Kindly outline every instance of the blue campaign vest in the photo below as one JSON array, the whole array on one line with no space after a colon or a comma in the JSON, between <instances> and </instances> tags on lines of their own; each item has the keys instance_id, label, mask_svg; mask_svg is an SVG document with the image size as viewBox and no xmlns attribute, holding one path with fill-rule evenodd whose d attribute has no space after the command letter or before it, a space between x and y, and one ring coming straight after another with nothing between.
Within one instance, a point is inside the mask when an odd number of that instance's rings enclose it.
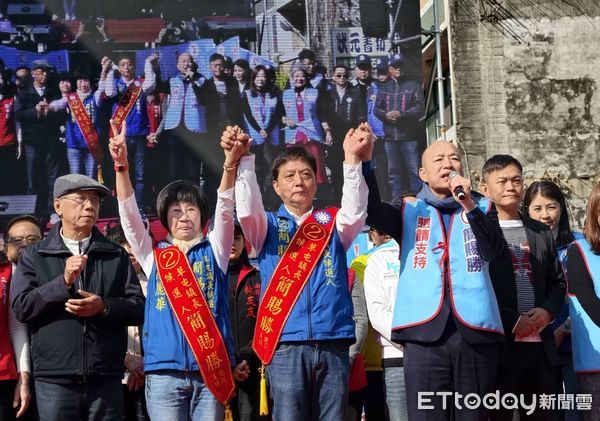
<instances>
[{"instance_id":1,"label":"blue campaign vest","mask_svg":"<svg viewBox=\"0 0 600 421\"><path fill-rule=\"evenodd\" d=\"M561 265L565 279L567 279L567 260L568 250L572 243L568 244L557 248L558 256L559 261ZM571 232L573 240L579 240L585 238L582 232Z\"/></svg>"},{"instance_id":2,"label":"blue campaign vest","mask_svg":"<svg viewBox=\"0 0 600 421\"><path fill-rule=\"evenodd\" d=\"M173 312L169 306L167 297L162 285L157 278L156 267L154 264L148 283L142 341L144 350L144 371L151 371L169 369L182 371L187 370L194 371L200 369ZM229 318L228 305L228 281L227 274L222 272L219 268L209 242L205 239L199 244L195 246L187 253L188 259L212 312L227 347L231 365L235 365L235 356ZM171 245L163 240L156 247L163 248Z\"/></svg>"},{"instance_id":3,"label":"blue campaign vest","mask_svg":"<svg viewBox=\"0 0 600 421\"><path fill-rule=\"evenodd\" d=\"M87 144L79 127L69 107L67 107L66 138L66 147L72 149L83 149L87 150L88 148ZM95 100L94 93L92 91L82 102L86 111L94 125L97 133L99 129L98 124L98 118L99 108Z\"/></svg>"},{"instance_id":4,"label":"blue campaign vest","mask_svg":"<svg viewBox=\"0 0 600 421\"><path fill-rule=\"evenodd\" d=\"M206 107L198 102L198 100L190 81L186 91L184 82L178 77L174 77L169 80L170 86L170 93L165 120L165 129L169 130L177 127L180 123L183 115L183 123L188 130L198 133L206 133ZM204 83L205 79L203 76L200 81Z\"/></svg>"},{"instance_id":5,"label":"blue campaign vest","mask_svg":"<svg viewBox=\"0 0 600 421\"><path fill-rule=\"evenodd\" d=\"M581 305L577 297L573 294L569 293L569 310L571 321L571 334L573 358L574 371L578 373L595 372L600 372L600 327L593 322ZM588 242L584 238L575 240L572 244L572 247L579 247L594 285L595 294L600 297L600 256L594 254Z\"/></svg>"},{"instance_id":6,"label":"blue campaign vest","mask_svg":"<svg viewBox=\"0 0 600 421\"><path fill-rule=\"evenodd\" d=\"M401 240L400 275L392 324L392 328L396 330L423 324L435 318L442 306L445 290L443 275L443 258L447 254L448 263L450 299L456 319L469 328L503 334L503 329L497 302L489 274L489 263L481 259L475 237L468 223L466 214L459 208L453 214L445 237L442 216L436 208L418 199L413 202L404 202L402 216L403 230ZM489 200L479 199L476 204L485 214L488 210Z\"/></svg>"},{"instance_id":7,"label":"blue campaign vest","mask_svg":"<svg viewBox=\"0 0 600 421\"><path fill-rule=\"evenodd\" d=\"M142 90L136 102L129 113L126 118L127 130L127 137L140 136L147 136L149 133L149 123L147 111L147 104L146 95ZM126 92L128 87L121 77L116 80L117 93L117 100L114 102L112 110L113 114L117 107L120 99Z\"/></svg>"},{"instance_id":8,"label":"blue campaign vest","mask_svg":"<svg viewBox=\"0 0 600 421\"><path fill-rule=\"evenodd\" d=\"M287 320L279 342L318 340L329 340L344 339L353 340L355 336L354 330L353 307L350 292L348 288L348 279L346 259L346 254L336 229L334 229L330 242L295 304ZM298 227L293 218L282 204L277 213L267 213L268 228L265 243L258 257L261 279L261 298L264 293L277 264L292 238Z\"/></svg>"},{"instance_id":9,"label":"blue campaign vest","mask_svg":"<svg viewBox=\"0 0 600 421\"><path fill-rule=\"evenodd\" d=\"M321 142L326 138L320 121L317 117L317 102L319 91L313 88L305 88L303 93L304 123L301 124L308 129L304 131L310 140ZM297 122L298 120L298 115L296 107L296 94L294 89L286 89L283 94L283 100L286 116ZM285 144L294 144L296 135L297 128L293 129L286 128L285 133Z\"/></svg>"},{"instance_id":10,"label":"blue campaign vest","mask_svg":"<svg viewBox=\"0 0 600 421\"><path fill-rule=\"evenodd\" d=\"M375 116L375 109L376 99L379 88L379 83L374 81L368 89L368 96L367 101L368 111L368 122L371 127L373 134L378 137L384 137L383 121Z\"/></svg>"},{"instance_id":11,"label":"blue campaign vest","mask_svg":"<svg viewBox=\"0 0 600 421\"><path fill-rule=\"evenodd\" d=\"M269 92L265 94L264 101L262 96L260 95L253 96L249 90L245 90L244 96L249 105L252 115L260 127L264 130L268 127L275 113L278 101L278 97ZM246 131L253 140L253 145L260 145L266 141L249 123L246 117L244 117L244 127ZM269 134L267 139L271 145L275 146L279 145L280 133L280 125L276 124Z\"/></svg>"}]
</instances>

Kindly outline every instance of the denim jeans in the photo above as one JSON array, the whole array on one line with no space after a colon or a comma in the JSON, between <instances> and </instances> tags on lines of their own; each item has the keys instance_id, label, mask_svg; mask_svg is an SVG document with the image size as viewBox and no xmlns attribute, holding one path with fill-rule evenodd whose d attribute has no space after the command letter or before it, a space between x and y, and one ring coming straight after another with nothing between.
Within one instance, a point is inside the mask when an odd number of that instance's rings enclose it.
<instances>
[{"instance_id":1,"label":"denim jeans","mask_svg":"<svg viewBox=\"0 0 600 421\"><path fill-rule=\"evenodd\" d=\"M81 420L94 421L106 421L121 420L123 412L123 400L121 378L91 377L84 383L55 384L36 380L35 385L37 407L40 421L62 421L66 420L73 421Z\"/></svg>"},{"instance_id":2,"label":"denim jeans","mask_svg":"<svg viewBox=\"0 0 600 421\"><path fill-rule=\"evenodd\" d=\"M390 421L406 421L408 418L408 414L406 393L404 377L404 367L384 367L384 384L385 398L387 409L387 413Z\"/></svg>"},{"instance_id":3,"label":"denim jeans","mask_svg":"<svg viewBox=\"0 0 600 421\"><path fill-rule=\"evenodd\" d=\"M342 420L348 400L348 389L349 361L348 344L341 341L313 341L305 342L284 343L279 345L270 364L267 368L268 382L271 396L273 400L273 420Z\"/></svg>"},{"instance_id":4,"label":"denim jeans","mask_svg":"<svg viewBox=\"0 0 600 421\"><path fill-rule=\"evenodd\" d=\"M133 176L133 185L137 204L140 209L143 209L144 187L144 170L145 160L146 140L146 136L132 136L126 138L128 157L130 172Z\"/></svg>"},{"instance_id":5,"label":"denim jeans","mask_svg":"<svg viewBox=\"0 0 600 421\"><path fill-rule=\"evenodd\" d=\"M401 141L385 139L385 149L388 161L388 175L392 199L397 197L409 191L416 193L421 189L422 182L418 175L420 157L418 150L418 142L405 140Z\"/></svg>"},{"instance_id":6,"label":"denim jeans","mask_svg":"<svg viewBox=\"0 0 600 421\"><path fill-rule=\"evenodd\" d=\"M69 169L71 174L83 174L89 177L94 178L95 161L91 153L87 149L83 149L67 148L67 157L69 165Z\"/></svg>"},{"instance_id":7,"label":"denim jeans","mask_svg":"<svg viewBox=\"0 0 600 421\"><path fill-rule=\"evenodd\" d=\"M188 372L173 370L162 370L146 373L146 403L150 420L182 420L199 421L224 420L224 408L207 388L199 372Z\"/></svg>"}]
</instances>

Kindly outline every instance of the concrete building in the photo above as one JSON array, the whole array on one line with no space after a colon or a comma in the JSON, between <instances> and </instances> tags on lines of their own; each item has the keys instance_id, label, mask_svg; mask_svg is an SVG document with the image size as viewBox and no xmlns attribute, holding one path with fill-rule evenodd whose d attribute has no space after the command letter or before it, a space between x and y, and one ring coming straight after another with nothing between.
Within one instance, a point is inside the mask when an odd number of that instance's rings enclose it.
<instances>
[{"instance_id":1,"label":"concrete building","mask_svg":"<svg viewBox=\"0 0 600 421\"><path fill-rule=\"evenodd\" d=\"M600 54L594 48L600 41L600 5L594 0L564 1L559 0L533 1L526 0L466 2L459 0L450 0L451 57L456 125L456 135L466 151L472 169L480 169L485 158L497 153L511 153L524 164L527 182L543 177L555 180L567 191L576 225L581 226L587 196L594 183L598 181L600 152L600 97L596 92L599 79Z\"/></svg>"}]
</instances>

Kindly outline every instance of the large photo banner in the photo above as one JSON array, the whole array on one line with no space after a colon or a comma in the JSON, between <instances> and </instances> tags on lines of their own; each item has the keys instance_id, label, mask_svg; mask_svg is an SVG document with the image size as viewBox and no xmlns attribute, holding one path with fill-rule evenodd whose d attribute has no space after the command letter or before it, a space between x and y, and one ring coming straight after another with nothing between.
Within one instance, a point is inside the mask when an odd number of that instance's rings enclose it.
<instances>
[{"instance_id":1,"label":"large photo banner","mask_svg":"<svg viewBox=\"0 0 600 421\"><path fill-rule=\"evenodd\" d=\"M224 2L152 2L122 11L111 1L97 8L45 2L45 14L36 17L7 14L8 20L0 24L3 91L15 98L16 105L28 90L39 86L36 69L46 72L43 117L47 129L35 135L50 147L41 159L21 107L14 115L14 123L20 123L23 142L18 152L3 155L3 171L11 175L0 174L0 195L9 204L13 195L35 202L34 213L47 223L54 214L51 197L52 181L61 174L78 172L99 178L113 191L115 176L108 153L109 121L118 112L133 124L128 133L136 137L139 151L130 166L140 210L152 220L156 195L163 186L176 179L189 179L214 196L224 160L218 141L226 125L237 125L252 137L259 184L266 209L276 209L280 202L272 188L271 165L277 154L295 145L303 145L317 161L316 206L340 206L343 180L343 141L347 130L367 121L376 139L372 162L383 199L391 200L414 194L421 188L418 172L420 156L425 143L423 68L421 50L420 3L416 0L397 2L355 1L342 5L340 15L324 21L325 2L307 0L306 7L298 8L293 2L233 1ZM94 164L80 136L75 114L57 102L71 92L79 92L104 152L104 162ZM81 79L90 80L89 96L101 89L97 102L87 102L78 85ZM129 107L122 100L133 80L140 88ZM100 211L105 218L116 217L115 200L107 200ZM16 141L5 140L6 149L16 148ZM106 74L102 77L102 63L110 61ZM13 212L0 212L0 218L8 218ZM190 80L195 88L187 90Z\"/></svg>"}]
</instances>

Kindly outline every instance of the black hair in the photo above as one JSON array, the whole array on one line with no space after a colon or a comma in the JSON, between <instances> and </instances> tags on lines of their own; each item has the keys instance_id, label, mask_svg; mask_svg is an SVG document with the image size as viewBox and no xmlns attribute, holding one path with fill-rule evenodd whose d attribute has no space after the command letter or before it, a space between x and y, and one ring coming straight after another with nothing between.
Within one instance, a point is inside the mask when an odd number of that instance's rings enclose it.
<instances>
[{"instance_id":1,"label":"black hair","mask_svg":"<svg viewBox=\"0 0 600 421\"><path fill-rule=\"evenodd\" d=\"M527 189L524 196L523 209L528 215L529 211L529 207L531 203L536 197L538 195L558 202L561 208L561 212L558 224L558 229L557 246L565 246L569 244L574 240L571 229L569 219L569 215L564 195L559 187L551 181L547 180L533 182Z\"/></svg>"},{"instance_id":2,"label":"black hair","mask_svg":"<svg viewBox=\"0 0 600 421\"><path fill-rule=\"evenodd\" d=\"M317 172L317 166L316 161L314 156L309 153L304 147L300 146L292 146L281 153L277 156L273 162L272 167L272 172L273 180L277 180L279 172L280 167L288 162L300 160L306 162L310 167L315 175Z\"/></svg>"},{"instance_id":3,"label":"black hair","mask_svg":"<svg viewBox=\"0 0 600 421\"><path fill-rule=\"evenodd\" d=\"M221 61L225 62L225 60L224 56L218 53L213 53L209 58L209 63L211 63L218 60L223 60Z\"/></svg>"},{"instance_id":4,"label":"black hair","mask_svg":"<svg viewBox=\"0 0 600 421\"><path fill-rule=\"evenodd\" d=\"M315 52L309 49L304 49L298 54L298 58L301 62L302 61L305 59L309 59L313 61L316 61L316 57Z\"/></svg>"},{"instance_id":5,"label":"black hair","mask_svg":"<svg viewBox=\"0 0 600 421\"><path fill-rule=\"evenodd\" d=\"M251 69L248 61L244 59L239 59L234 62L232 67L236 66L240 67L244 70L244 74L243 78L244 82L248 83L250 79Z\"/></svg>"},{"instance_id":6,"label":"black hair","mask_svg":"<svg viewBox=\"0 0 600 421\"><path fill-rule=\"evenodd\" d=\"M119 64L121 60L126 59L130 61L133 66L135 66L136 62L135 61L135 56L131 54L125 53L121 53L123 54L119 54L117 61L117 65Z\"/></svg>"},{"instance_id":7,"label":"black hair","mask_svg":"<svg viewBox=\"0 0 600 421\"><path fill-rule=\"evenodd\" d=\"M209 218L209 205L207 195L196 185L189 181L179 180L171 183L164 187L158 194L156 205L159 218L161 223L165 229L170 232L169 224L167 218L168 209L173 203L184 202L193 204L197 206L201 215L201 229L205 227Z\"/></svg>"},{"instance_id":8,"label":"black hair","mask_svg":"<svg viewBox=\"0 0 600 421\"><path fill-rule=\"evenodd\" d=\"M57 82L68 81L73 85L74 85L74 83L72 75L68 72L61 72L57 74L54 80Z\"/></svg>"},{"instance_id":9,"label":"black hair","mask_svg":"<svg viewBox=\"0 0 600 421\"><path fill-rule=\"evenodd\" d=\"M273 90L274 86L274 80L270 79L269 70L263 65L257 65L252 71L250 77L250 88L251 94L255 97L259 94L255 86L254 82L258 74L262 70L265 74L265 81L266 79L265 88L262 90L265 92L269 92Z\"/></svg>"},{"instance_id":10,"label":"black hair","mask_svg":"<svg viewBox=\"0 0 600 421\"><path fill-rule=\"evenodd\" d=\"M40 220L36 217L32 215L20 215L13 218L8 222L4 231L4 241L8 243L9 236L8 234L11 228L16 224L22 222L29 222L35 225L39 230L40 236L44 237L44 229L42 225Z\"/></svg>"},{"instance_id":11,"label":"black hair","mask_svg":"<svg viewBox=\"0 0 600 421\"><path fill-rule=\"evenodd\" d=\"M84 67L78 67L73 71L73 75L72 79L76 81L80 79L85 79L91 82L92 80L91 72L86 68Z\"/></svg>"},{"instance_id":12,"label":"black hair","mask_svg":"<svg viewBox=\"0 0 600 421\"><path fill-rule=\"evenodd\" d=\"M496 171L504 169L513 164L519 171L522 175L523 169L522 164L514 157L510 155L502 154L497 154L488 159L484 164L482 170L482 175L484 182L487 178L487 176Z\"/></svg>"},{"instance_id":13,"label":"black hair","mask_svg":"<svg viewBox=\"0 0 600 421\"><path fill-rule=\"evenodd\" d=\"M122 226L119 224L116 225L111 227L107 229L106 233L106 237L108 240L120 245L128 244L128 242L125 236Z\"/></svg>"},{"instance_id":14,"label":"black hair","mask_svg":"<svg viewBox=\"0 0 600 421\"><path fill-rule=\"evenodd\" d=\"M7 69L3 69L5 70L0 71L0 75L1 75L3 81L3 85L0 89L0 94L1 94L6 97L12 97L14 94L14 88L13 84L10 79L10 73Z\"/></svg>"},{"instance_id":15,"label":"black hair","mask_svg":"<svg viewBox=\"0 0 600 421\"><path fill-rule=\"evenodd\" d=\"M339 63L333 67L333 71L335 74L335 70L339 68L341 68L345 70L349 75L350 71L350 70L346 65Z\"/></svg>"}]
</instances>

